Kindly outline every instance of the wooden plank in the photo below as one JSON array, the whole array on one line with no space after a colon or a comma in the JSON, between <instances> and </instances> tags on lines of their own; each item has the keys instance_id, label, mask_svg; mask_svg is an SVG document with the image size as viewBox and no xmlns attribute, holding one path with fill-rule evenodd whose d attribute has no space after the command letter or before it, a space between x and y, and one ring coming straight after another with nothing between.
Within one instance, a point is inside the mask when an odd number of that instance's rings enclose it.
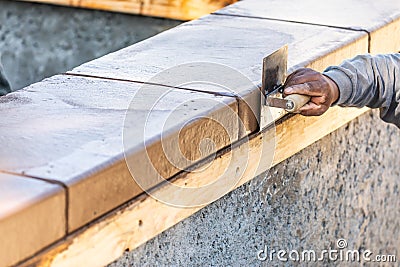
<instances>
[{"instance_id":1,"label":"wooden plank","mask_svg":"<svg viewBox=\"0 0 400 267\"><path fill-rule=\"evenodd\" d=\"M111 262L123 254L126 249L132 250L150 239L201 209L203 207L187 208L179 208L164 204L147 195L109 215L103 219L68 237L66 241L50 248L31 260L26 262L21 266L80 266L83 262L89 266L101 266ZM368 109L343 108L335 107L320 117L308 117L294 116L276 126L276 138L274 128L254 137L250 141L215 159L207 168L200 168L195 171L181 176L174 181L175 184L184 187L198 186L200 179L202 184L206 184L219 176L228 179L232 177L231 171L247 165L246 169L243 173L237 187L248 181L271 167L271 146L276 139L276 147L273 165L277 164L367 111ZM166 187L158 189L165 194L171 194L170 187ZM227 166L231 166L233 168L227 171Z\"/></svg>"},{"instance_id":2,"label":"wooden plank","mask_svg":"<svg viewBox=\"0 0 400 267\"><path fill-rule=\"evenodd\" d=\"M345 59L368 51L368 37L366 33L333 28L284 22L247 18L215 15L205 17L193 22L186 23L142 42L84 64L74 69L68 73L75 74L91 75L109 78L133 80L175 86L179 84L169 75L155 75L160 72L173 69L182 64L188 64L194 62L207 62L211 64L217 64L239 71L234 79L231 72L222 73L210 68L206 71L204 76L211 80L215 75L226 82L220 87L186 85L182 87L196 89L209 92L227 93L225 87L241 98L239 112L245 128L241 132L243 136L257 129L257 122L255 114L259 114L259 96L256 88L243 81L242 76L255 84L261 84L262 59L285 44L289 44L289 64L290 69L307 66L322 70L330 65L339 63Z\"/></svg>"},{"instance_id":3,"label":"wooden plank","mask_svg":"<svg viewBox=\"0 0 400 267\"><path fill-rule=\"evenodd\" d=\"M163 178L168 178L202 158L236 141L238 137L237 103L235 98L152 85L143 87L137 83L103 80L63 75L53 77L1 98L0 112L3 116L0 127L7 130L2 135L2 148L0 152L0 170L24 174L40 178L56 180L68 186L69 199L68 212L68 230L73 231L94 219L129 200L143 191L132 177L126 165L124 157L124 151L129 160L135 160L135 180L150 181L149 187ZM201 141L209 137L215 143L203 146ZM183 157L174 157L182 152ZM224 128L219 127L218 123L222 123Z\"/></svg>"},{"instance_id":4,"label":"wooden plank","mask_svg":"<svg viewBox=\"0 0 400 267\"><path fill-rule=\"evenodd\" d=\"M235 2L237 0L158 0L117 0L119 1L111 0L22 0L22 1L43 3L59 5L76 7L118 12L126 13L167 18L182 20L192 20L211 13L219 9Z\"/></svg>"},{"instance_id":5,"label":"wooden plank","mask_svg":"<svg viewBox=\"0 0 400 267\"><path fill-rule=\"evenodd\" d=\"M19 176L0 173L0 234L1 238L0 247L0 266L8 266L13 265L32 255L39 250L62 238L66 232L66 227L65 208L66 210L65 191L61 186Z\"/></svg>"},{"instance_id":6,"label":"wooden plank","mask_svg":"<svg viewBox=\"0 0 400 267\"><path fill-rule=\"evenodd\" d=\"M144 15L177 19L184 20L191 20L196 19L213 12L237 1L238 0L143 0L142 5L141 13L140 14Z\"/></svg>"},{"instance_id":7,"label":"wooden plank","mask_svg":"<svg viewBox=\"0 0 400 267\"><path fill-rule=\"evenodd\" d=\"M264 0L248 0L239 2L217 11L215 14L252 17L297 22L308 24L321 25L369 32L371 36L370 53L391 53L400 51L400 1L386 0L379 1L369 0L364 1L352 0L329 0L325 1L309 0L302 1L299 5L297 1L290 0L284 1L269 1L267 5Z\"/></svg>"},{"instance_id":8,"label":"wooden plank","mask_svg":"<svg viewBox=\"0 0 400 267\"><path fill-rule=\"evenodd\" d=\"M371 32L370 45L370 49L371 53L377 54L382 53L389 53L400 52L400 15L399 18L375 31ZM387 41L381 41L385 39Z\"/></svg>"},{"instance_id":9,"label":"wooden plank","mask_svg":"<svg viewBox=\"0 0 400 267\"><path fill-rule=\"evenodd\" d=\"M108 11L121 12L136 14L140 14L142 0L120 0L116 1L112 0L26 0L26 2L33 2L50 4L75 7L95 9Z\"/></svg>"}]
</instances>

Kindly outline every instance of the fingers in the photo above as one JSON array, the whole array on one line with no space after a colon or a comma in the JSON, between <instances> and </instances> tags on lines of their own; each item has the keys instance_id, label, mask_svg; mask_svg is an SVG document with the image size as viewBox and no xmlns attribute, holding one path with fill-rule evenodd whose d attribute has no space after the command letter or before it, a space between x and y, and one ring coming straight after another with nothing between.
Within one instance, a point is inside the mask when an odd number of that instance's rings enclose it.
<instances>
[{"instance_id":1,"label":"fingers","mask_svg":"<svg viewBox=\"0 0 400 267\"><path fill-rule=\"evenodd\" d=\"M327 111L329 107L326 105L319 105L313 102L310 102L308 103L299 109L299 113L302 115L307 116L317 116L321 115Z\"/></svg>"},{"instance_id":2,"label":"fingers","mask_svg":"<svg viewBox=\"0 0 400 267\"><path fill-rule=\"evenodd\" d=\"M326 80L320 73L313 70L305 68L302 68L297 70L290 75L288 77L285 84L285 91L284 89L285 94L292 94L294 93L299 94L303 94L311 96L320 96L324 94L329 86Z\"/></svg>"},{"instance_id":3,"label":"fingers","mask_svg":"<svg viewBox=\"0 0 400 267\"><path fill-rule=\"evenodd\" d=\"M330 106L329 97L324 91L321 91L318 85L318 82L311 82L307 83L291 86L293 87L288 88L291 93L311 96L310 101L301 108L299 109L299 113L303 115L310 116L315 116L323 114Z\"/></svg>"},{"instance_id":4,"label":"fingers","mask_svg":"<svg viewBox=\"0 0 400 267\"><path fill-rule=\"evenodd\" d=\"M320 73L311 69L303 68L297 70L287 77L285 85L284 95L297 94L306 95L311 97L310 101L305 105L299 109L299 113L306 116L317 116L322 114L327 111L331 104L333 99L331 89L332 86L328 80Z\"/></svg>"},{"instance_id":5,"label":"fingers","mask_svg":"<svg viewBox=\"0 0 400 267\"><path fill-rule=\"evenodd\" d=\"M286 81L285 83L285 87L290 87L290 86L302 83L313 81L317 81L321 79L321 75L320 73L313 70L311 69L304 68L297 70L288 76Z\"/></svg>"},{"instance_id":6,"label":"fingers","mask_svg":"<svg viewBox=\"0 0 400 267\"><path fill-rule=\"evenodd\" d=\"M301 94L311 96L322 96L327 93L326 89L328 85L327 84L325 80L318 80L314 81L309 81L292 85L286 88L285 87L284 93L288 95L291 94Z\"/></svg>"}]
</instances>

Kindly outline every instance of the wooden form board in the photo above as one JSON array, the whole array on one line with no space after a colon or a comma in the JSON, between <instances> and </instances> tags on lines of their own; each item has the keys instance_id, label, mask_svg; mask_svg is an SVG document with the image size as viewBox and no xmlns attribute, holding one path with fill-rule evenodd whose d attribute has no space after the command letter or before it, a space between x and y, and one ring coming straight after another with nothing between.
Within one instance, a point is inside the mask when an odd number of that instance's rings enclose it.
<instances>
[{"instance_id":1,"label":"wooden form board","mask_svg":"<svg viewBox=\"0 0 400 267\"><path fill-rule=\"evenodd\" d=\"M268 5L264 0L248 0L239 2L217 11L215 14L251 17L301 23L316 25L326 25L332 27L348 29L368 32L370 36L370 52L375 54L380 53L391 53L400 51L400 1L387 0L377 1L337 0L317 1L319 0L309 0L301 1L301 4L294 0L276 1L268 1Z\"/></svg>"},{"instance_id":2,"label":"wooden form board","mask_svg":"<svg viewBox=\"0 0 400 267\"><path fill-rule=\"evenodd\" d=\"M21 266L49 266L60 267L77 266L83 263L88 266L103 266L113 261L126 251L134 249L170 227L201 209L203 207L187 208L178 208L164 204L149 196L144 196L97 222L68 237L66 241L55 245L38 256L26 262ZM233 168L241 168L248 162L247 168L236 187L238 187L271 167L265 163L270 161L271 154L269 150L270 138L276 138L276 152L272 166L287 158L367 111L369 109L342 108L336 107L331 109L321 117L308 117L294 116L276 126L276 136L274 131L267 131L252 138L248 143L237 147L221 156L216 158L208 168L185 174L177 178L174 182L177 185L185 187L196 186L201 179L203 183L211 182L217 176L231 178L231 173L227 172L224 167L232 164L234 160ZM171 193L166 186L158 189L166 194Z\"/></svg>"},{"instance_id":3,"label":"wooden form board","mask_svg":"<svg viewBox=\"0 0 400 267\"><path fill-rule=\"evenodd\" d=\"M31 256L39 250L49 245L64 236L66 232L65 210L66 198L65 190L59 185L15 175L0 173L0 266L7 266L12 265L29 256Z\"/></svg>"},{"instance_id":4,"label":"wooden form board","mask_svg":"<svg viewBox=\"0 0 400 267\"><path fill-rule=\"evenodd\" d=\"M26 1L76 7L126 13L175 19L182 20L192 20L211 13L223 7L236 2L236 0L158 0L117 0L119 1L111 0L21 0Z\"/></svg>"}]
</instances>

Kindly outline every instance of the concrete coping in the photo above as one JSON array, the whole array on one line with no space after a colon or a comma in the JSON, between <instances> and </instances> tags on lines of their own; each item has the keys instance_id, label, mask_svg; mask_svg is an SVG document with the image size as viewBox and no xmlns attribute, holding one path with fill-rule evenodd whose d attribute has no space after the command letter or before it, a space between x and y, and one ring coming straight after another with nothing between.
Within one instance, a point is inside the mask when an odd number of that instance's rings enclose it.
<instances>
[{"instance_id":1,"label":"concrete coping","mask_svg":"<svg viewBox=\"0 0 400 267\"><path fill-rule=\"evenodd\" d=\"M216 194L221 196L274 165L282 161L368 110L333 108L322 117L308 118L296 115L284 117L276 126L260 133L256 133L259 99L258 88L261 78L262 58L285 44L289 44L289 68L310 67L321 71L328 66L338 64L343 60L369 51L376 53L400 50L400 38L383 38L387 33L400 28L399 8L384 6L390 14L390 21L384 16L375 18L365 26L362 19L357 27L375 30L370 32L354 30L357 20L350 27L330 25L321 18L321 23L300 21L295 13L287 12L284 19L271 19L260 13L265 5L277 5L274 1L249 1L241 2L220 12L189 22L134 45L84 64L66 73L49 78L1 98L0 104L2 135L0 171L4 177L0 181L0 206L12 207L6 212L0 212L0 232L6 231L5 222L10 222L45 238L38 240L33 237L28 250L14 250L9 253L0 253L0 262L5 266L15 264L35 255L23 264L40 263L46 258L48 265L54 262L67 262L72 266L80 265L86 246L95 247L104 252L92 264L107 264L128 248L132 249L192 214L216 197L208 195L212 190L204 191L204 199L194 194L187 194L183 198L180 190L212 183L217 176L221 182L234 177L238 180L226 190ZM26 220L28 208L39 204L42 209L55 211L39 214L49 222L57 214L61 214L55 231L42 230L44 225L40 220ZM39 188L36 194L32 190L32 198L18 199L29 183ZM6 243L19 244L20 237L17 231L10 231ZM111 248L95 236L124 245ZM182 198L197 204L186 208L179 208ZM313 8L323 10L325 3L313 2ZM168 178L180 189L161 182ZM120 233L115 228L114 221L121 221ZM363 1L372 8L376 8L372 1ZM13 178L18 185L7 186ZM151 191L153 197L144 194L144 190ZM358 1L346 1L349 6ZM107 248L118 253L106 253ZM341 14L341 9L331 11Z\"/></svg>"}]
</instances>

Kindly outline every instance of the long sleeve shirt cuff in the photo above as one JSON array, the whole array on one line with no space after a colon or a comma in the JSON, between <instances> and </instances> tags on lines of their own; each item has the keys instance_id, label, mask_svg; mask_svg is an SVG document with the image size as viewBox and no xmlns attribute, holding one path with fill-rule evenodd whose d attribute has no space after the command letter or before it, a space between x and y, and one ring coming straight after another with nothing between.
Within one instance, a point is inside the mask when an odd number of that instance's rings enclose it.
<instances>
[{"instance_id":1,"label":"long sleeve shirt cuff","mask_svg":"<svg viewBox=\"0 0 400 267\"><path fill-rule=\"evenodd\" d=\"M338 86L339 92L339 96L338 100L332 105L337 105L346 104L349 99L350 99L352 92L353 88L351 78L345 73L338 68L334 66L328 68L322 73L332 79L336 84Z\"/></svg>"}]
</instances>

